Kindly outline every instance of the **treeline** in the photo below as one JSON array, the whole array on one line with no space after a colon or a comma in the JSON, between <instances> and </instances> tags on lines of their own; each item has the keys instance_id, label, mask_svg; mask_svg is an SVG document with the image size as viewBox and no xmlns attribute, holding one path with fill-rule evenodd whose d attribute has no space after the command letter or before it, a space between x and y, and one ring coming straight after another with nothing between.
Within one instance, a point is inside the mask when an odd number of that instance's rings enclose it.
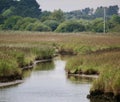
<instances>
[{"instance_id":1,"label":"treeline","mask_svg":"<svg viewBox=\"0 0 120 102\"><path fill-rule=\"evenodd\" d=\"M85 9L68 12L63 12L61 9L52 11L54 12L47 11L43 11L40 9L40 5L35 1L37 0L0 0L0 30L11 30L30 31L39 31L46 32L44 31L61 32L81 32L85 31L99 32L103 32L103 19L104 7L99 7L95 10L90 8L85 8ZM106 32L120 32L120 17L118 11L119 11L119 7L116 5L114 6L110 6L105 8L106 12Z\"/></svg>"},{"instance_id":2,"label":"treeline","mask_svg":"<svg viewBox=\"0 0 120 102\"><path fill-rule=\"evenodd\" d=\"M42 21L40 20L42 19L33 18L29 17L13 16L10 17L5 19L3 16L0 16L0 30L12 30L29 31L40 31L44 32L48 31L59 32L82 32L86 31L90 32L88 31L97 32L103 32L103 20L102 18L98 18L94 20L86 20L82 19L78 20L64 20L62 21L54 19L49 19ZM107 19L106 26L106 32L120 32L120 16L116 15L113 15L108 21ZM1 20L2 19L4 20Z\"/></svg>"},{"instance_id":3,"label":"treeline","mask_svg":"<svg viewBox=\"0 0 120 102\"><path fill-rule=\"evenodd\" d=\"M115 6L104 7L100 6L102 7L97 7L97 9L89 8L90 7L81 10L77 10L68 12L65 13L65 17L68 19L82 19L80 18L89 20L101 17L105 16L104 15L104 8L106 12L106 16L109 17L111 17L113 15L118 15L119 9L118 5L113 5Z\"/></svg>"}]
</instances>

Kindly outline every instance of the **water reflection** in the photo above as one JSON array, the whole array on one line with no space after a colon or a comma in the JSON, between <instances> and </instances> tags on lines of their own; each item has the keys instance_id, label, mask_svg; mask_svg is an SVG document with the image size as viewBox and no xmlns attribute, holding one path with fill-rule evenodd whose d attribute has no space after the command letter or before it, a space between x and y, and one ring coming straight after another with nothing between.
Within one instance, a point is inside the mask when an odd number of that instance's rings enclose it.
<instances>
[{"instance_id":1,"label":"water reflection","mask_svg":"<svg viewBox=\"0 0 120 102\"><path fill-rule=\"evenodd\" d=\"M22 73L23 78L29 78L31 75L32 69L27 69L29 70L23 70Z\"/></svg>"},{"instance_id":2,"label":"water reflection","mask_svg":"<svg viewBox=\"0 0 120 102\"><path fill-rule=\"evenodd\" d=\"M6 88L4 89L0 89L0 102L89 102L89 101L86 97L88 93L89 95L90 84L86 83L82 84L78 84L78 82L80 82L79 78L66 78L65 71L65 66L66 62L62 60L55 60L53 64L53 62L41 63L35 66L31 74L31 70L28 70L24 72L24 77L30 77L26 79L25 82L15 87ZM74 82L75 80L77 84L72 84L70 79L74 79Z\"/></svg>"},{"instance_id":3,"label":"water reflection","mask_svg":"<svg viewBox=\"0 0 120 102\"><path fill-rule=\"evenodd\" d=\"M71 81L71 82L76 84L87 83L92 83L94 79L92 78L84 77L71 75L67 75L67 79Z\"/></svg>"},{"instance_id":4,"label":"water reflection","mask_svg":"<svg viewBox=\"0 0 120 102\"><path fill-rule=\"evenodd\" d=\"M53 62L43 62L45 63L40 63L35 66L34 69L36 71L44 71L47 70L45 71L52 70L56 67L55 66Z\"/></svg>"}]
</instances>

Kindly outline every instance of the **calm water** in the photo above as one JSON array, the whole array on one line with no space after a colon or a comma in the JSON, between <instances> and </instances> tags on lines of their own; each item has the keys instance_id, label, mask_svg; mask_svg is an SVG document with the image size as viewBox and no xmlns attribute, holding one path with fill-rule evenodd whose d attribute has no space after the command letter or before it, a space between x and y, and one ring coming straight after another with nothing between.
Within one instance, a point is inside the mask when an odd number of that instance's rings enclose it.
<instances>
[{"instance_id":1,"label":"calm water","mask_svg":"<svg viewBox=\"0 0 120 102\"><path fill-rule=\"evenodd\" d=\"M89 92L90 87L90 83L86 81L80 80L73 77L71 77L67 78L67 77L64 70L66 62L58 59L59 60L56 60L52 63L44 63L36 66L36 68L31 74L27 73L28 78L25 79L25 82L19 85L7 88L1 89L0 90L0 102L90 102L86 97Z\"/></svg>"}]
</instances>

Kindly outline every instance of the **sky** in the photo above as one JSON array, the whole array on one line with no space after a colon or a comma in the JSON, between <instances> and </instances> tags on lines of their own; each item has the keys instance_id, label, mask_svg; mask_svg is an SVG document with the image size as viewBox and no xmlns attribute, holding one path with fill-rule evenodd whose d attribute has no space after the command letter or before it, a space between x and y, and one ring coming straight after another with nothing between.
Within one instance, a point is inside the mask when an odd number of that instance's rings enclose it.
<instances>
[{"instance_id":1,"label":"sky","mask_svg":"<svg viewBox=\"0 0 120 102\"><path fill-rule=\"evenodd\" d=\"M107 7L111 5L118 5L120 8L120 0L35 0L40 4L40 8L41 8L43 12L45 10L50 11L54 11L56 9L60 9L64 11L68 11L77 10L83 9L87 7L94 8L96 8L100 6L107 6Z\"/></svg>"}]
</instances>

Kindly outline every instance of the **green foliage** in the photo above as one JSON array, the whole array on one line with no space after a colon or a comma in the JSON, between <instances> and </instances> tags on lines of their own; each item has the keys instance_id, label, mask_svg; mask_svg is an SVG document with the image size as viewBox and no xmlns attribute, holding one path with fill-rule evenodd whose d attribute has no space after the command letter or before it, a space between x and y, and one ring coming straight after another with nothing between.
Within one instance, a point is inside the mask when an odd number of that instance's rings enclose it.
<instances>
[{"instance_id":1,"label":"green foliage","mask_svg":"<svg viewBox=\"0 0 120 102\"><path fill-rule=\"evenodd\" d=\"M1 13L5 12L3 11L8 9L12 6L15 5L16 1L14 0L15 1L11 0L0 0L0 13Z\"/></svg>"},{"instance_id":2,"label":"green foliage","mask_svg":"<svg viewBox=\"0 0 120 102\"><path fill-rule=\"evenodd\" d=\"M51 59L53 56L55 52L56 51L52 48L51 48L47 47L49 48L43 47L44 48L41 47L39 48L32 48L32 52L35 54L36 58L35 57L36 60L45 59Z\"/></svg>"},{"instance_id":3,"label":"green foliage","mask_svg":"<svg viewBox=\"0 0 120 102\"><path fill-rule=\"evenodd\" d=\"M17 8L15 10L15 14L23 17L31 17L38 18L39 17L41 13L41 9L39 9L39 6L36 0L22 0L18 1L18 2L15 8Z\"/></svg>"},{"instance_id":4,"label":"green foliage","mask_svg":"<svg viewBox=\"0 0 120 102\"><path fill-rule=\"evenodd\" d=\"M85 26L81 24L76 21L66 21L62 23L57 27L56 32L80 32L85 31Z\"/></svg>"},{"instance_id":5,"label":"green foliage","mask_svg":"<svg viewBox=\"0 0 120 102\"><path fill-rule=\"evenodd\" d=\"M26 28L29 24L34 23L39 20L35 18L25 17L27 18L24 18L20 20L18 20L18 21L14 27L14 29L19 30L26 30Z\"/></svg>"},{"instance_id":6,"label":"green foliage","mask_svg":"<svg viewBox=\"0 0 120 102\"><path fill-rule=\"evenodd\" d=\"M54 20L45 20L47 21L42 22L53 30L51 31L54 31L57 27L59 24L60 23Z\"/></svg>"},{"instance_id":7,"label":"green foliage","mask_svg":"<svg viewBox=\"0 0 120 102\"><path fill-rule=\"evenodd\" d=\"M10 9L5 10L2 14L3 16L7 18L13 15L14 15L14 9L16 8L13 7L8 8Z\"/></svg>"},{"instance_id":8,"label":"green foliage","mask_svg":"<svg viewBox=\"0 0 120 102\"><path fill-rule=\"evenodd\" d=\"M3 24L3 29L8 30L12 30L13 28L16 24L18 20L22 19L22 17L18 16L13 16L11 17L6 20L5 21L4 26Z\"/></svg>"},{"instance_id":9,"label":"green foliage","mask_svg":"<svg viewBox=\"0 0 120 102\"><path fill-rule=\"evenodd\" d=\"M113 15L111 18L111 22L115 22L114 23L120 24L120 16L116 15Z\"/></svg>"},{"instance_id":10,"label":"green foliage","mask_svg":"<svg viewBox=\"0 0 120 102\"><path fill-rule=\"evenodd\" d=\"M3 24L5 19L1 14L0 17L0 24Z\"/></svg>"},{"instance_id":11,"label":"green foliage","mask_svg":"<svg viewBox=\"0 0 120 102\"><path fill-rule=\"evenodd\" d=\"M4 16L9 17L9 15L14 15L12 14L24 17L30 17L39 18L39 17L41 13L41 9L39 9L40 6L38 4L36 0L0 0L0 13L3 13Z\"/></svg>"},{"instance_id":12,"label":"green foliage","mask_svg":"<svg viewBox=\"0 0 120 102\"><path fill-rule=\"evenodd\" d=\"M6 59L8 60L4 59L0 59L0 77L5 77L16 76L21 74L21 71L18 67L17 62L13 59Z\"/></svg>"},{"instance_id":13,"label":"green foliage","mask_svg":"<svg viewBox=\"0 0 120 102\"><path fill-rule=\"evenodd\" d=\"M113 26L114 27L110 29L110 32L120 32L120 24L117 24Z\"/></svg>"},{"instance_id":14,"label":"green foliage","mask_svg":"<svg viewBox=\"0 0 120 102\"><path fill-rule=\"evenodd\" d=\"M91 30L95 32L103 32L103 19L95 19L92 23Z\"/></svg>"},{"instance_id":15,"label":"green foliage","mask_svg":"<svg viewBox=\"0 0 120 102\"><path fill-rule=\"evenodd\" d=\"M100 6L102 7L98 7L95 12L95 14L94 12L95 17L103 17L104 15L104 7Z\"/></svg>"},{"instance_id":16,"label":"green foliage","mask_svg":"<svg viewBox=\"0 0 120 102\"><path fill-rule=\"evenodd\" d=\"M40 22L35 22L33 25L33 26L32 30L35 31L43 31L41 32L46 31L48 31L46 32L51 31L50 27L49 27L45 25Z\"/></svg>"},{"instance_id":17,"label":"green foliage","mask_svg":"<svg viewBox=\"0 0 120 102\"><path fill-rule=\"evenodd\" d=\"M29 47L30 46L22 47L11 47L3 46L1 47L0 48L0 82L3 81L7 81L14 80L22 78L22 68L26 67L33 64L33 61L36 60L51 59L53 56L55 52L54 48L52 48L48 46L42 46L44 47L39 46L35 47L37 46Z\"/></svg>"},{"instance_id":18,"label":"green foliage","mask_svg":"<svg viewBox=\"0 0 120 102\"><path fill-rule=\"evenodd\" d=\"M40 21L43 22L50 19L51 13L53 12L47 11L43 11L40 16Z\"/></svg>"},{"instance_id":19,"label":"green foliage","mask_svg":"<svg viewBox=\"0 0 120 102\"><path fill-rule=\"evenodd\" d=\"M60 9L58 10L54 10L54 12L52 12L51 16L50 14L50 19L53 20L60 21L58 22L63 22L65 19L63 11Z\"/></svg>"}]
</instances>

